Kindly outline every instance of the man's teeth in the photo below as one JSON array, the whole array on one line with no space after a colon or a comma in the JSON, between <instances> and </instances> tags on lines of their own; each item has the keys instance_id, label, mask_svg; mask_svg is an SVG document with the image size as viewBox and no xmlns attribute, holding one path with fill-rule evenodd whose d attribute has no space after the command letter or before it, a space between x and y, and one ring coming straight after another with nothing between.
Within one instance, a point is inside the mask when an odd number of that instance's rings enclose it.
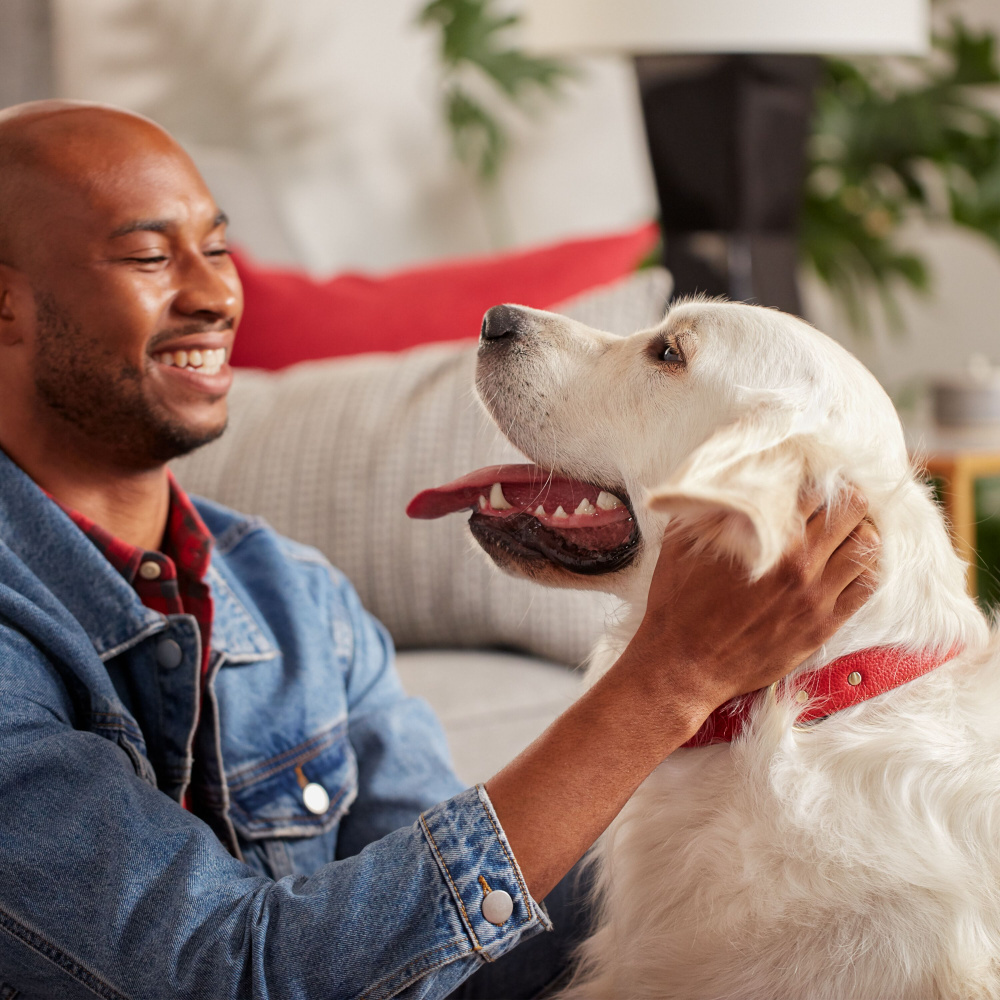
<instances>
[{"instance_id":1,"label":"man's teeth","mask_svg":"<svg viewBox=\"0 0 1000 1000\"><path fill-rule=\"evenodd\" d=\"M180 350L172 352L165 352L153 355L154 361L164 365L195 371L208 375L218 374L226 360L226 348L217 349L193 349L189 351Z\"/></svg>"}]
</instances>

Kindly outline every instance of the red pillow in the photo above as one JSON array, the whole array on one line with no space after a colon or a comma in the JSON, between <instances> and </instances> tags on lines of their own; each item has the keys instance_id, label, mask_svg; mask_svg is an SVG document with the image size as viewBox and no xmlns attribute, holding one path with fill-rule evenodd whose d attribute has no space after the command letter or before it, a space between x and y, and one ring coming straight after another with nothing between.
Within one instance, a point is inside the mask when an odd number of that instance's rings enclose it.
<instances>
[{"instance_id":1,"label":"red pillow","mask_svg":"<svg viewBox=\"0 0 1000 1000\"><path fill-rule=\"evenodd\" d=\"M655 224L647 224L632 231L595 239L579 239L537 249L436 264L379 277L348 272L320 282L296 271L260 267L241 253L233 254L245 293L245 309L232 357L233 365L277 369L300 361L375 351L396 351L423 343L477 337L484 311L504 301L543 309L585 291L628 275L655 244L659 232Z\"/></svg>"}]
</instances>

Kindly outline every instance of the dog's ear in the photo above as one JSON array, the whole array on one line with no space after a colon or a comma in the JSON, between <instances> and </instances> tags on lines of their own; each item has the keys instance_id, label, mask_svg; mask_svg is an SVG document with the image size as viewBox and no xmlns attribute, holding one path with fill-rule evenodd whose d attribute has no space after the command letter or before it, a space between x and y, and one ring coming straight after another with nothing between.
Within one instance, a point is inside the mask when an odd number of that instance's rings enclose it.
<instances>
[{"instance_id":1,"label":"dog's ear","mask_svg":"<svg viewBox=\"0 0 1000 1000\"><path fill-rule=\"evenodd\" d=\"M804 433L803 414L783 407L765 404L741 419L718 430L690 456L671 479L648 493L647 504L652 510L671 514L681 527L690 528L694 538L745 565L755 579L769 570L780 558L793 534L802 530L803 520L799 510L799 495L809 476L810 434Z\"/></svg>"}]
</instances>

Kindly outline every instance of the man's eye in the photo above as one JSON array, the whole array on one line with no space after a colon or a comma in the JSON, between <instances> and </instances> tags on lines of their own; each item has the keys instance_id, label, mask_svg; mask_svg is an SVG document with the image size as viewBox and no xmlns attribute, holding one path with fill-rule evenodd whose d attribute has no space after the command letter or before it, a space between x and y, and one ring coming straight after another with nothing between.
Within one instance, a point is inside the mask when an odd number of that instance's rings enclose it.
<instances>
[{"instance_id":1,"label":"man's eye","mask_svg":"<svg viewBox=\"0 0 1000 1000\"><path fill-rule=\"evenodd\" d=\"M211 250L206 251L206 255L216 257L228 256L232 253L229 248L216 248Z\"/></svg>"},{"instance_id":2,"label":"man's eye","mask_svg":"<svg viewBox=\"0 0 1000 1000\"><path fill-rule=\"evenodd\" d=\"M664 362L672 363L670 362L683 362L683 357L673 344L667 344L664 349L661 358Z\"/></svg>"},{"instance_id":3,"label":"man's eye","mask_svg":"<svg viewBox=\"0 0 1000 1000\"><path fill-rule=\"evenodd\" d=\"M145 257L130 257L125 259L128 261L143 264L151 264L160 263L166 261L168 257L161 255Z\"/></svg>"}]
</instances>

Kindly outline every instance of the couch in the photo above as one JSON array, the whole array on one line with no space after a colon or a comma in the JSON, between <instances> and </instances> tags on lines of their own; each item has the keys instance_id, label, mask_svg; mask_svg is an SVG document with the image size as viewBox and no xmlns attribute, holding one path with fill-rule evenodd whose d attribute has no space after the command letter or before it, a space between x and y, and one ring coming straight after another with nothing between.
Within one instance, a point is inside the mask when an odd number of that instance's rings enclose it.
<instances>
[{"instance_id":1,"label":"couch","mask_svg":"<svg viewBox=\"0 0 1000 1000\"><path fill-rule=\"evenodd\" d=\"M268 520L279 531L318 548L351 579L366 606L387 626L397 646L400 675L410 693L428 699L443 721L460 777L471 783L489 777L537 735L577 695L580 666L615 605L608 597L588 591L549 590L500 574L472 541L461 514L435 521L409 521L404 512L408 499L421 489L446 482L480 466L525 460L495 429L473 393L474 339L398 351L308 361L277 371L238 369L230 395L230 427L219 440L174 464L175 473L187 490ZM656 324L662 316L672 286L668 273L651 267L562 304L557 310L592 326L623 334Z\"/></svg>"}]
</instances>

